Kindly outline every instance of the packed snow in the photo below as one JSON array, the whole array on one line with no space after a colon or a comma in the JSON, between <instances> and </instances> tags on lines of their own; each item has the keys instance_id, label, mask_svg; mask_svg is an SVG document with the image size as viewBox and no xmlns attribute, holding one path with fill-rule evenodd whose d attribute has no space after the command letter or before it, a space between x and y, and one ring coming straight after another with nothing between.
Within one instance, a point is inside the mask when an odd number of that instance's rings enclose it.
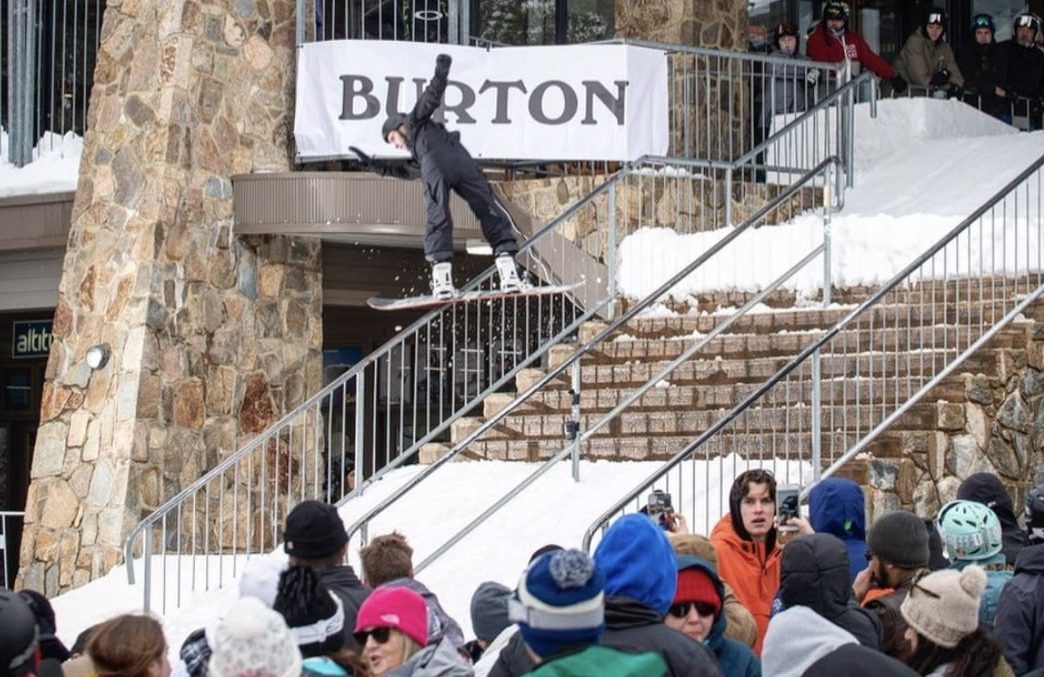
<instances>
[{"instance_id":1,"label":"packed snow","mask_svg":"<svg viewBox=\"0 0 1044 677\"><path fill-rule=\"evenodd\" d=\"M879 102L877 119L871 119L865 106L858 111L855 188L847 192L845 209L832 218L834 284L871 284L887 279L1044 153L1044 132L1019 133L961 104L924 99ZM588 524L660 465L656 463L582 462L580 483L573 483L568 462L558 466L417 577L437 593L446 608L470 635L469 598L482 580L497 580L512 587L532 550L548 542L577 546ZM406 496L370 528L371 536L399 529L409 538L418 562L536 467L528 463L469 462L448 464ZM761 228L742 237L734 253L681 284L672 295L683 298L699 289L757 289L780 272L780 265L768 266L767 261L796 261L822 239L821 218L803 215L786 225ZM621 245L620 288L637 297L656 286L725 234L720 232L680 236L670 231L647 229L629 236ZM141 587L128 585L122 566L104 578L53 599L60 637L69 643L87 625L122 611L141 608ZM682 472L692 490L689 500L712 507L703 514L686 501L691 527L705 534L723 510L722 496L741 467L732 458ZM162 619L174 653L187 633L215 620L236 596L235 583L227 581L221 589L184 598L178 609L169 609ZM341 510L348 524L419 471L412 467L397 470ZM823 274L823 263L814 263L788 284L803 291L818 288ZM809 469L793 464L776 470L793 483ZM978 244L984 252L1001 243L988 237ZM349 546L353 565L358 566L357 541ZM660 304L652 314L666 316L674 312ZM1027 232L1037 233L1040 225L1023 220ZM0 174L0 186L8 189L7 174Z\"/></svg>"},{"instance_id":2,"label":"packed snow","mask_svg":"<svg viewBox=\"0 0 1044 677\"><path fill-rule=\"evenodd\" d=\"M77 183L80 160L83 147L83 139L71 131L61 136L48 131L34 149L32 162L21 168L15 166L9 162L9 139L6 131L0 128L0 198L19 195L44 194L75 191Z\"/></svg>"}]
</instances>

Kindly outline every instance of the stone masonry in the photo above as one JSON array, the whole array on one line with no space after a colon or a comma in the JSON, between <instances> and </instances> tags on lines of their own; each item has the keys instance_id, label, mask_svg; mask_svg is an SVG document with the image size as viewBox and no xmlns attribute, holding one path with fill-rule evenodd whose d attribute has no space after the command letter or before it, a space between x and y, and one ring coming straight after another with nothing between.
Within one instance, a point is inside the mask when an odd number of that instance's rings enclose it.
<instances>
[{"instance_id":1,"label":"stone masonry","mask_svg":"<svg viewBox=\"0 0 1044 677\"><path fill-rule=\"evenodd\" d=\"M105 14L74 212L54 322L55 340L47 367L40 426L32 465L19 583L53 595L101 576L121 560L121 545L130 527L321 385L321 273L318 243L277 237L246 241L232 237L232 174L288 170L294 65L294 1L286 0L109 0ZM109 363L93 372L84 361L87 349L100 343L111 347Z\"/></svg>"}]
</instances>

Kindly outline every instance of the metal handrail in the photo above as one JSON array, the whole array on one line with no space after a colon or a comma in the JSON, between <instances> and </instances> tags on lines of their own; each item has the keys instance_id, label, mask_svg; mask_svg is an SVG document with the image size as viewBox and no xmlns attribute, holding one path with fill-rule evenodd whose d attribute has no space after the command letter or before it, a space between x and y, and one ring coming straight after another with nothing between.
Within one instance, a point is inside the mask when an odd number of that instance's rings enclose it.
<instances>
[{"instance_id":1,"label":"metal handrail","mask_svg":"<svg viewBox=\"0 0 1044 677\"><path fill-rule=\"evenodd\" d=\"M725 248L738 237L761 222L771 211L788 200L809 182L829 167L838 167L839 159L833 156L820 164L800 180L792 184L774 200L770 202L662 284L658 288L636 303L575 351L568 359L546 372L543 376L459 442L441 458L410 479L395 493L384 499L352 524L348 530L349 539L361 531L365 543L367 525L425 479L465 450L467 446L491 429L533 395L564 372L643 310L651 305L678 283ZM634 165L629 165L615 177L618 182L634 171ZM418 572L444 550L440 549L436 554L426 559L418 568ZM671 161L682 166L699 166L692 161ZM643 393L662 378L658 377L646 383ZM487 516L484 512L480 519L469 525L468 532ZM540 470L525 485L543 474L547 470ZM613 416L620 412L614 409Z\"/></svg>"},{"instance_id":2,"label":"metal handrail","mask_svg":"<svg viewBox=\"0 0 1044 677\"><path fill-rule=\"evenodd\" d=\"M10 548L9 544L11 540L8 528L8 520L13 519L24 519L25 513L22 511L10 511L0 510L0 567L3 573L0 583L2 586L10 588L14 586L14 581L8 566L8 553Z\"/></svg>"},{"instance_id":3,"label":"metal handrail","mask_svg":"<svg viewBox=\"0 0 1044 677\"><path fill-rule=\"evenodd\" d=\"M591 524L584 534L583 549L589 552L594 535L599 529L606 528L609 521L648 488L678 466L740 415L751 407L775 386L810 358L819 354L823 347L841 332L852 325L868 310L879 304L886 294L894 290L922 266L951 243L1044 166L1043 155L995 194L861 303L826 331L698 437L617 501ZM977 340L951 362L895 411L829 466L821 477L829 476L867 446L875 436L885 429L960 365L965 360L1044 293L1044 284L1027 296ZM803 488L802 494L807 495L810 485Z\"/></svg>"}]
</instances>

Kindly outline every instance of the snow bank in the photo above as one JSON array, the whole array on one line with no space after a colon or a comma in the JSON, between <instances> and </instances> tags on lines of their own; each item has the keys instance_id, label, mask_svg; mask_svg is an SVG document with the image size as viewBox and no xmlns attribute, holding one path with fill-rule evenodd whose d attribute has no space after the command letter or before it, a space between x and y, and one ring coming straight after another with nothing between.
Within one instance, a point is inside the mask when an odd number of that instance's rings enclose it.
<instances>
[{"instance_id":1,"label":"snow bank","mask_svg":"<svg viewBox=\"0 0 1044 677\"><path fill-rule=\"evenodd\" d=\"M0 129L0 192L0 197L8 197L18 195L43 194L75 191L78 179L79 165L83 147L83 139L71 131L62 136L48 131L33 150L34 160L21 169L9 163L9 139L6 131Z\"/></svg>"}]
</instances>

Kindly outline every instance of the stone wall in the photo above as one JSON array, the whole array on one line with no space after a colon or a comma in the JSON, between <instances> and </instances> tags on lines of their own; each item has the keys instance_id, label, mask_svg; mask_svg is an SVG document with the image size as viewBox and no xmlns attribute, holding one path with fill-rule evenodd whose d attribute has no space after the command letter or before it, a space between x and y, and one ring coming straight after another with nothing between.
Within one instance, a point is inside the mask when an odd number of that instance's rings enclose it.
<instances>
[{"instance_id":1,"label":"stone wall","mask_svg":"<svg viewBox=\"0 0 1044 677\"><path fill-rule=\"evenodd\" d=\"M294 63L294 0L108 0L104 20L72 224L61 283L28 498L21 561L21 583L52 595L100 576L121 560L121 544L132 525L321 385L321 273L318 243L280 238L245 240L232 237L231 174L288 170ZM101 343L111 347L109 364L94 372L84 363L87 348Z\"/></svg>"},{"instance_id":2,"label":"stone wall","mask_svg":"<svg viewBox=\"0 0 1044 677\"><path fill-rule=\"evenodd\" d=\"M923 431L901 433L871 452L854 478L864 483L868 496L868 521L888 511L901 508L911 510L926 518L936 514L941 506L954 499L961 480L976 472L991 472L1000 477L1014 499L1018 515L1028 489L1044 480L1044 322L1019 322L985 350L987 369L961 373L950 378L926 399L936 408L931 424Z\"/></svg>"},{"instance_id":3,"label":"stone wall","mask_svg":"<svg viewBox=\"0 0 1044 677\"><path fill-rule=\"evenodd\" d=\"M615 7L616 37L642 39L672 44L678 44L733 51L745 51L747 47L747 2L738 0L616 0Z\"/></svg>"}]
</instances>

